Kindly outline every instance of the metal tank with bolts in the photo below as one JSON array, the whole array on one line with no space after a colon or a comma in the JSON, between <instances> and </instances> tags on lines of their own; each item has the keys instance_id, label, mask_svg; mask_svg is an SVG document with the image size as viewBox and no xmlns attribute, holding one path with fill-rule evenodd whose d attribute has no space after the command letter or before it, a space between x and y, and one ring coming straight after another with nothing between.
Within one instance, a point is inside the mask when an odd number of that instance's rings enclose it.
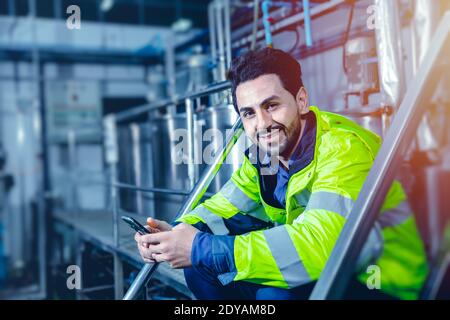
<instances>
[{"instance_id":1,"label":"metal tank with bolts","mask_svg":"<svg viewBox=\"0 0 450 320\"><path fill-rule=\"evenodd\" d=\"M375 133L381 137L383 137L390 125L391 119L393 112L393 108L386 106L367 106L363 107L341 110L336 112L354 121L360 125L364 128L371 131Z\"/></svg>"},{"instance_id":2,"label":"metal tank with bolts","mask_svg":"<svg viewBox=\"0 0 450 320\"><path fill-rule=\"evenodd\" d=\"M167 114L156 117L151 121L152 127L153 143L152 147L153 153L154 186L160 188L189 191L190 189L190 182L188 176L188 168L186 155L183 155L183 149L179 148L182 138L187 139L186 132L186 114ZM182 204L185 196L172 194L155 193L155 218L171 222L176 215ZM182 134L186 135L183 138Z\"/></svg>"},{"instance_id":3,"label":"metal tank with bolts","mask_svg":"<svg viewBox=\"0 0 450 320\"><path fill-rule=\"evenodd\" d=\"M186 127L186 114L181 114L159 116L153 120L153 133L155 142L153 146L155 187L187 191L191 189L188 173L188 156L186 150L181 147L184 139L188 139ZM231 128L238 117L232 105L224 104L207 108L195 114L195 119L194 138L195 158L195 180L198 180L201 173L208 165L208 161L213 159L216 151L221 148L222 139L226 134L226 130ZM207 192L216 193L228 181L234 171L238 169L242 162L246 143L245 138L241 137L236 146L229 155L209 188ZM155 193L155 218L171 221L181 207L185 196Z\"/></svg>"},{"instance_id":4,"label":"metal tank with bolts","mask_svg":"<svg viewBox=\"0 0 450 320\"><path fill-rule=\"evenodd\" d=\"M120 182L133 185L140 187L153 187L153 171L152 166L154 162L152 152L152 137L150 124L146 123L131 123L119 127L118 131L119 151L119 163L118 178ZM150 193L145 193L141 191L130 190L121 188L119 191L121 209L130 212L142 214L148 216L153 216L154 212L154 195Z\"/></svg>"},{"instance_id":5,"label":"metal tank with bolts","mask_svg":"<svg viewBox=\"0 0 450 320\"><path fill-rule=\"evenodd\" d=\"M232 126L239 117L231 104L223 104L221 105L213 106L205 109L197 114L195 127L196 133L196 159L198 164L198 173L200 174L204 169L208 167L208 159L212 159L215 155L214 151L220 150L222 141L227 129L231 129ZM238 169L242 163L246 143L245 136L241 137L227 158L224 165L223 165L208 189L209 192L217 192L229 179L234 171Z\"/></svg>"},{"instance_id":6,"label":"metal tank with bolts","mask_svg":"<svg viewBox=\"0 0 450 320\"><path fill-rule=\"evenodd\" d=\"M191 55L188 60L189 80L190 84L193 88L189 88L193 90L199 87L205 86L211 82L211 76L209 68L210 62L210 56L201 53L201 48L197 48L195 54Z\"/></svg>"}]
</instances>

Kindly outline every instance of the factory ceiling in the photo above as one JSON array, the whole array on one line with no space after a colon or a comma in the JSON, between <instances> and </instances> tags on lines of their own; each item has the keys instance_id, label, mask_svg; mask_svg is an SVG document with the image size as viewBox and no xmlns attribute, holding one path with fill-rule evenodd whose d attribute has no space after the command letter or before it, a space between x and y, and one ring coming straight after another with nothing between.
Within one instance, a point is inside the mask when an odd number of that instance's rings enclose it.
<instances>
[{"instance_id":1,"label":"factory ceiling","mask_svg":"<svg viewBox=\"0 0 450 320\"><path fill-rule=\"evenodd\" d=\"M66 16L66 8L71 5L78 5L81 10L82 19L93 22L120 23L126 24L141 25L171 26L176 21L180 19L187 19L191 20L195 28L207 28L207 5L210 0L190 0L188 1L176 0L69 0L2 0L0 3L0 15L25 16L30 15L30 2L36 1L36 17L62 19Z\"/></svg>"}]
</instances>

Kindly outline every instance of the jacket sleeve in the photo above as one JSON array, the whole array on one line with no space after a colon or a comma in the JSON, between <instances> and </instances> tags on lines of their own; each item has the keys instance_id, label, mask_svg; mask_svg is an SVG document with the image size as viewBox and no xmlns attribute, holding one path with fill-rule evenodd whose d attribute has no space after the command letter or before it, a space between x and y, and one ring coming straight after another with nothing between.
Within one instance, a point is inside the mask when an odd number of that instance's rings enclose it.
<instances>
[{"instance_id":1,"label":"jacket sleeve","mask_svg":"<svg viewBox=\"0 0 450 320\"><path fill-rule=\"evenodd\" d=\"M292 288L312 281L317 279L325 265L345 222L345 216L349 213L354 202L371 167L374 158L369 149L359 138L351 134L341 135L334 135L322 136L326 143L321 143L316 151L316 169L310 185L310 196L305 209L301 215L290 224L280 225L267 230L254 231L247 234L236 236L233 242L212 236L209 240L212 244L215 270L220 281L224 284L234 281L243 280L265 285L283 288ZM196 261L200 261L201 252L193 252ZM199 234L199 238L207 237Z\"/></svg>"},{"instance_id":2,"label":"jacket sleeve","mask_svg":"<svg viewBox=\"0 0 450 320\"><path fill-rule=\"evenodd\" d=\"M270 220L266 214L262 205L259 199L259 194L257 182L257 173L252 166L247 158L244 158L244 162L240 168L234 172L230 180L214 195L200 204L193 210L187 214L177 219L177 222L183 222L196 226L199 230L218 235L233 235L245 233L254 230L258 230L272 226Z\"/></svg>"}]
</instances>

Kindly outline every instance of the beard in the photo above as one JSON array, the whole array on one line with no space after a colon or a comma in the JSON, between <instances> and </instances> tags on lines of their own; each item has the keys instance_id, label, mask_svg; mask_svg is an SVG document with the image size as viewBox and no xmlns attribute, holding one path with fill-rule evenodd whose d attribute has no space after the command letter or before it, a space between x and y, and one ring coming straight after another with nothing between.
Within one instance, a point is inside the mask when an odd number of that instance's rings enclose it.
<instances>
[{"instance_id":1,"label":"beard","mask_svg":"<svg viewBox=\"0 0 450 320\"><path fill-rule=\"evenodd\" d=\"M256 137L259 147L265 152L271 156L281 156L287 158L291 154L297 143L302 129L301 117L298 113L293 122L287 126L284 125L275 121L272 126L263 130L257 132ZM264 143L264 138L263 137L269 134L271 135L275 134L276 136L272 138L270 142Z\"/></svg>"}]
</instances>

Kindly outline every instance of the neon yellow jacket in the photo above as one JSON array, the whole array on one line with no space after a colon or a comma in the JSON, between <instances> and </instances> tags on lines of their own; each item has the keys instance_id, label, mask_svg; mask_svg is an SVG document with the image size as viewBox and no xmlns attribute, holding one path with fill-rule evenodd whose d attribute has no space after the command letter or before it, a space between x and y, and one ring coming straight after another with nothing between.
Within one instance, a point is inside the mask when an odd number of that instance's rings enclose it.
<instances>
[{"instance_id":1,"label":"neon yellow jacket","mask_svg":"<svg viewBox=\"0 0 450 320\"><path fill-rule=\"evenodd\" d=\"M254 160L253 154L247 152L242 165L219 192L177 221L188 223L214 234L215 241L204 255L213 255L219 280L224 284L234 281L243 281L283 288L292 288L318 279L357 197L381 144L381 138L344 117L333 113L321 111L316 107L309 107L315 118L315 126L308 138L302 137L303 149L301 159L294 167L295 172L289 180L286 195L286 208L278 208L270 204L270 191L265 186L274 176L260 174L263 166ZM416 299L428 273L428 268L424 248L416 227L415 221L400 183L395 181L389 191L378 219L361 254L356 272L359 280L365 284L371 273L366 273L368 265L375 264L379 267L381 291L403 299ZM203 252L199 241L194 241L194 251ZM198 259L203 259L196 253L192 263L203 263Z\"/></svg>"}]
</instances>

